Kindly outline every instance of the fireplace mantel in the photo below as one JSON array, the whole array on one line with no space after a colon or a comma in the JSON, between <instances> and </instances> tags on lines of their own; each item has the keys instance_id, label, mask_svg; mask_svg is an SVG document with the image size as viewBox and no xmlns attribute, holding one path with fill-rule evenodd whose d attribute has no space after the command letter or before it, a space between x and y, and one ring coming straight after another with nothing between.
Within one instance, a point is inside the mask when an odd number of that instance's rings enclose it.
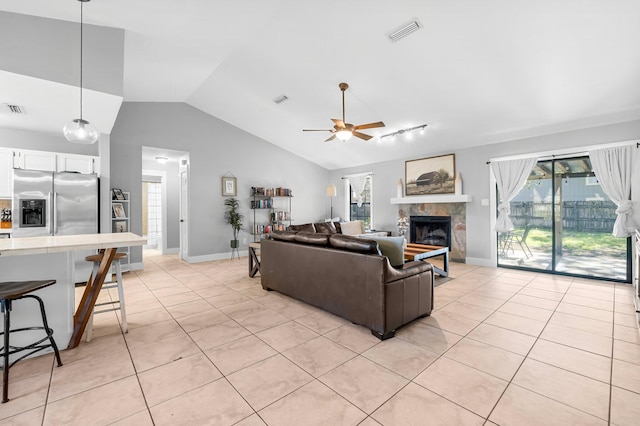
<instances>
[{"instance_id":1,"label":"fireplace mantel","mask_svg":"<svg viewBox=\"0 0 640 426\"><path fill-rule=\"evenodd\" d=\"M471 195L462 195L444 194L439 195L435 195L413 196L398 198L391 198L390 203L393 204L420 204L443 203L465 203L473 201Z\"/></svg>"}]
</instances>

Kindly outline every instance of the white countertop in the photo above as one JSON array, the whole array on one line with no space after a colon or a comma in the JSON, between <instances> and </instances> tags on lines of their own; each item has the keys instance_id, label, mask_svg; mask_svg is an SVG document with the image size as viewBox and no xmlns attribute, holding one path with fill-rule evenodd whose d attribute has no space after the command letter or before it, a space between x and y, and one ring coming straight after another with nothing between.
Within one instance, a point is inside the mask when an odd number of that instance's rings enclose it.
<instances>
[{"instance_id":1,"label":"white countertop","mask_svg":"<svg viewBox=\"0 0 640 426\"><path fill-rule=\"evenodd\" d=\"M20 238L0 239L0 256L9 256L52 253L79 250L103 249L116 247L139 246L146 244L147 239L129 232L123 233L111 233L89 234L62 236L49 236Z\"/></svg>"}]
</instances>

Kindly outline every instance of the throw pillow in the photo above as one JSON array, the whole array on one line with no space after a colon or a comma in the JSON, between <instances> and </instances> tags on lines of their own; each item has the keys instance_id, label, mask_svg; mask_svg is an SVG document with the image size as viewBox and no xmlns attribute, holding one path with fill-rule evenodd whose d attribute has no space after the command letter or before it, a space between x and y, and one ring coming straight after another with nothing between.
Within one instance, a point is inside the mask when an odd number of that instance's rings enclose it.
<instances>
[{"instance_id":1,"label":"throw pillow","mask_svg":"<svg viewBox=\"0 0 640 426\"><path fill-rule=\"evenodd\" d=\"M386 256L389 260L390 264L395 267L402 266L404 263L404 250L405 238L400 236L396 237L378 236L361 235L360 238L376 241L378 244L380 250L380 254Z\"/></svg>"},{"instance_id":2,"label":"throw pillow","mask_svg":"<svg viewBox=\"0 0 640 426\"><path fill-rule=\"evenodd\" d=\"M314 226L317 233L326 234L332 235L337 233L336 229L333 223L332 222L329 222L325 223L315 223Z\"/></svg>"},{"instance_id":3,"label":"throw pillow","mask_svg":"<svg viewBox=\"0 0 640 426\"><path fill-rule=\"evenodd\" d=\"M340 223L341 233L345 235L356 235L364 233L364 223L360 219L355 221L343 222Z\"/></svg>"}]
</instances>

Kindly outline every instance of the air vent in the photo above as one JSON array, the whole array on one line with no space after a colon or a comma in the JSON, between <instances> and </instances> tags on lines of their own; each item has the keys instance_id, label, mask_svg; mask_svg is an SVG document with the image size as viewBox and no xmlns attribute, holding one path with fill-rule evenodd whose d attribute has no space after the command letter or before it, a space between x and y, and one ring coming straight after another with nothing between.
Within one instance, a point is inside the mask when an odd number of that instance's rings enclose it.
<instances>
[{"instance_id":1,"label":"air vent","mask_svg":"<svg viewBox=\"0 0 640 426\"><path fill-rule=\"evenodd\" d=\"M16 114L26 114L24 107L18 105L6 104L6 102L3 106L4 111L9 113Z\"/></svg>"},{"instance_id":2,"label":"air vent","mask_svg":"<svg viewBox=\"0 0 640 426\"><path fill-rule=\"evenodd\" d=\"M395 30L387 34L387 35L391 42L396 42L423 27L418 20L414 19L408 23L403 25Z\"/></svg>"},{"instance_id":3,"label":"air vent","mask_svg":"<svg viewBox=\"0 0 640 426\"><path fill-rule=\"evenodd\" d=\"M279 104L289 99L286 95L282 95L274 99L273 100L274 103Z\"/></svg>"}]
</instances>

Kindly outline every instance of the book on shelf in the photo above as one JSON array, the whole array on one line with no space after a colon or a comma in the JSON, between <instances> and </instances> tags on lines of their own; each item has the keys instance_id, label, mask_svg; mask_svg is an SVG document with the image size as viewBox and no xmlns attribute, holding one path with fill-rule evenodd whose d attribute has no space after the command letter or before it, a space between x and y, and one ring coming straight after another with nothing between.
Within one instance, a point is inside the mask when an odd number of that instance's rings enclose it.
<instances>
[{"instance_id":1,"label":"book on shelf","mask_svg":"<svg viewBox=\"0 0 640 426\"><path fill-rule=\"evenodd\" d=\"M251 203L251 209L256 209L271 208L272 206L272 200L270 199L260 199L258 200L252 200Z\"/></svg>"},{"instance_id":2,"label":"book on shelf","mask_svg":"<svg viewBox=\"0 0 640 426\"><path fill-rule=\"evenodd\" d=\"M251 195L254 196L265 196L265 188L263 187L251 187Z\"/></svg>"},{"instance_id":3,"label":"book on shelf","mask_svg":"<svg viewBox=\"0 0 640 426\"><path fill-rule=\"evenodd\" d=\"M287 211L273 211L271 215L271 220L275 222L276 221L289 221L290 219L290 213Z\"/></svg>"}]
</instances>

